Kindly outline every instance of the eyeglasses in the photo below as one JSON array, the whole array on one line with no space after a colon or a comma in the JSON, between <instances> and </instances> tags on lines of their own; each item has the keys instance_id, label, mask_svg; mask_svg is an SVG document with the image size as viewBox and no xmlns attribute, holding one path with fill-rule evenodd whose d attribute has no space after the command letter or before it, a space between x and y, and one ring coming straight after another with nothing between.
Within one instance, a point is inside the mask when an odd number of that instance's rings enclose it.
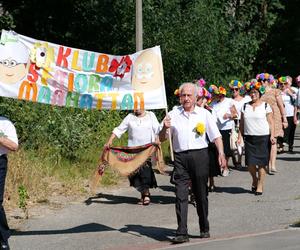
<instances>
[{"instance_id":1,"label":"eyeglasses","mask_svg":"<svg viewBox=\"0 0 300 250\"><path fill-rule=\"evenodd\" d=\"M237 88L232 88L232 91L239 91L239 89Z\"/></svg>"},{"instance_id":2,"label":"eyeglasses","mask_svg":"<svg viewBox=\"0 0 300 250\"><path fill-rule=\"evenodd\" d=\"M14 67L20 64L21 63L17 63L17 61L13 60L5 59L7 60L1 60L0 63L1 64L4 66L8 67L9 68Z\"/></svg>"}]
</instances>

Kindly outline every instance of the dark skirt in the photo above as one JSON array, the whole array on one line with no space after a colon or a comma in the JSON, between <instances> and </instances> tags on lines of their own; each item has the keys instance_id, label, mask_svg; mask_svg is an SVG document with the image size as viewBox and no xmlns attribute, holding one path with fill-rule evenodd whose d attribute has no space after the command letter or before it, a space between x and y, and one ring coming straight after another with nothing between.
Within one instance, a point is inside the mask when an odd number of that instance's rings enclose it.
<instances>
[{"instance_id":1,"label":"dark skirt","mask_svg":"<svg viewBox=\"0 0 300 250\"><path fill-rule=\"evenodd\" d=\"M209 157L209 177L215 177L222 174L221 173L220 166L218 160L218 152L215 144L213 143L209 143L208 147Z\"/></svg>"},{"instance_id":2,"label":"dark skirt","mask_svg":"<svg viewBox=\"0 0 300 250\"><path fill-rule=\"evenodd\" d=\"M155 188L157 187L157 183L156 178L154 172L152 168L151 160L147 160L144 165L140 168L138 172L133 175L129 176L128 178L131 186L135 187L139 192L143 192L150 188Z\"/></svg>"},{"instance_id":3,"label":"dark skirt","mask_svg":"<svg viewBox=\"0 0 300 250\"><path fill-rule=\"evenodd\" d=\"M245 163L248 167L250 165L267 166L269 162L270 152L271 146L270 139L270 135L256 136L245 135L244 137L245 149Z\"/></svg>"},{"instance_id":4,"label":"dark skirt","mask_svg":"<svg viewBox=\"0 0 300 250\"><path fill-rule=\"evenodd\" d=\"M228 157L232 156L232 152L230 146L230 137L231 129L227 130L220 130L220 132L222 136L223 145L224 149L225 156Z\"/></svg>"}]
</instances>

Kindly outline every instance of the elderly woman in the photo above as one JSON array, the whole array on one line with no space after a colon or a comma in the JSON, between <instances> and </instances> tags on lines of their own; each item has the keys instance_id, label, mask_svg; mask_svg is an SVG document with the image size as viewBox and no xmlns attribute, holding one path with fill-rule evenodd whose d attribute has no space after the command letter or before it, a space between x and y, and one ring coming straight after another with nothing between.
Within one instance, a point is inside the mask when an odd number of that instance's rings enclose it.
<instances>
[{"instance_id":1,"label":"elderly woman","mask_svg":"<svg viewBox=\"0 0 300 250\"><path fill-rule=\"evenodd\" d=\"M157 137L159 130L159 124L157 119L154 113L150 111L146 111L142 109L136 109L133 113L129 113L123 120L119 126L114 129L110 137L106 143L104 147L108 148L112 145L115 138L119 138L126 132L128 132L128 146L130 147L139 146L158 141ZM152 164L150 159L148 159L139 170L138 172L134 174L129 177L130 186L133 186L141 194L141 198L138 204L141 205L150 205L150 193L149 188L157 188L157 183L154 172L152 168Z\"/></svg>"},{"instance_id":2,"label":"elderly woman","mask_svg":"<svg viewBox=\"0 0 300 250\"><path fill-rule=\"evenodd\" d=\"M275 144L274 131L274 125L271 106L267 103L262 101L261 96L265 93L265 89L260 82L252 82L245 86L251 97L251 102L245 104L242 110L240 122L240 127L238 141L241 141L243 134L245 145L245 161L252 178L252 186L251 190L257 195L263 195L264 182L266 171L266 166L268 165L269 161L270 150L271 144Z\"/></svg>"},{"instance_id":3,"label":"elderly woman","mask_svg":"<svg viewBox=\"0 0 300 250\"><path fill-rule=\"evenodd\" d=\"M277 172L276 167L277 145L277 137L283 137L283 128L286 128L288 124L285 111L281 94L281 91L272 87L274 80L273 75L266 73L261 73L256 76L257 81L260 82L265 89L265 93L262 95L261 100L268 103L272 108L274 124L274 136L275 144L272 144L271 148L269 165L268 166L268 173L271 174Z\"/></svg>"},{"instance_id":4,"label":"elderly woman","mask_svg":"<svg viewBox=\"0 0 300 250\"><path fill-rule=\"evenodd\" d=\"M226 89L221 86L217 87L214 85L209 86L209 92L212 93L213 98L213 102L211 104L213 117L214 117L221 134L224 147L224 151L226 158L226 163L225 167L222 171L222 176L228 176L229 172L228 167L228 161L232 154L230 146L230 136L231 132L234 127L234 123L233 119L235 119L238 115L236 111L234 111L232 99L226 97Z\"/></svg>"},{"instance_id":5,"label":"elderly woman","mask_svg":"<svg viewBox=\"0 0 300 250\"><path fill-rule=\"evenodd\" d=\"M281 150L283 150L283 142L288 144L288 151L289 153L293 153L294 138L295 135L296 125L294 121L294 114L296 95L295 91L291 88L291 81L289 77L287 76L283 76L278 79L279 83L279 87L281 90L282 97L285 109L286 118L287 118L288 125L284 130L284 136L283 141L281 140L280 142L281 146Z\"/></svg>"},{"instance_id":6,"label":"elderly woman","mask_svg":"<svg viewBox=\"0 0 300 250\"><path fill-rule=\"evenodd\" d=\"M239 130L239 126L241 114L241 110L245 103L250 102L251 98L247 95L248 96L244 97L241 95L241 89L243 85L240 81L236 80L232 80L229 84L229 86L233 102L233 112L237 112L237 116L234 120L235 124L235 130L237 131ZM241 167L242 157L242 153L243 149L242 146L240 152L238 149L234 150L233 149L232 156L233 164L237 167Z\"/></svg>"}]
</instances>

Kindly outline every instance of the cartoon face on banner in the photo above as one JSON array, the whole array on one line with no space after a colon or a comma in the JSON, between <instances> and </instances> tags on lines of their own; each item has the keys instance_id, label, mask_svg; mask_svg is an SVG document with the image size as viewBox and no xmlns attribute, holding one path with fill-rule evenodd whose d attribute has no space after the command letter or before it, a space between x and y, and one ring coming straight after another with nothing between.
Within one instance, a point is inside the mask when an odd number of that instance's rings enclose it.
<instances>
[{"instance_id":1,"label":"cartoon face on banner","mask_svg":"<svg viewBox=\"0 0 300 250\"><path fill-rule=\"evenodd\" d=\"M136 60L134 66L133 70L132 85L134 90L139 91L150 91L155 89L159 89L162 85L163 84L162 73L162 67L160 62L159 57L153 50L149 49L141 53Z\"/></svg>"},{"instance_id":2,"label":"cartoon face on banner","mask_svg":"<svg viewBox=\"0 0 300 250\"><path fill-rule=\"evenodd\" d=\"M0 44L0 83L10 84L14 84L18 82L23 79L26 75L28 71L27 63L29 58L29 52L25 45L18 41L13 42L8 42L4 44Z\"/></svg>"}]
</instances>

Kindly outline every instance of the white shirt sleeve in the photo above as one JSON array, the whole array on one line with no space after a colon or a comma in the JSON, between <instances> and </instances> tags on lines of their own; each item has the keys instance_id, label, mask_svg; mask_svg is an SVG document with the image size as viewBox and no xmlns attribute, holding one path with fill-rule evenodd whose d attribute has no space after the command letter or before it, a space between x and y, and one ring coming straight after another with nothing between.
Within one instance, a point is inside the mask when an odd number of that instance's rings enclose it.
<instances>
[{"instance_id":1,"label":"white shirt sleeve","mask_svg":"<svg viewBox=\"0 0 300 250\"><path fill-rule=\"evenodd\" d=\"M160 130L160 125L155 114L153 112L149 112L151 117L152 122L152 126L153 132L155 135L159 135L158 134Z\"/></svg>"},{"instance_id":2,"label":"white shirt sleeve","mask_svg":"<svg viewBox=\"0 0 300 250\"><path fill-rule=\"evenodd\" d=\"M15 127L14 126L11 121L7 120L6 119L5 125L2 131L6 137L18 145L18 140Z\"/></svg>"},{"instance_id":3,"label":"white shirt sleeve","mask_svg":"<svg viewBox=\"0 0 300 250\"><path fill-rule=\"evenodd\" d=\"M119 138L127 131L129 126L129 122L131 118L132 114L128 114L121 123L118 127L114 128L113 133L114 134Z\"/></svg>"},{"instance_id":4,"label":"white shirt sleeve","mask_svg":"<svg viewBox=\"0 0 300 250\"><path fill-rule=\"evenodd\" d=\"M206 113L206 132L210 141L213 142L216 138L221 137L221 135L212 114L208 111Z\"/></svg>"}]
</instances>

